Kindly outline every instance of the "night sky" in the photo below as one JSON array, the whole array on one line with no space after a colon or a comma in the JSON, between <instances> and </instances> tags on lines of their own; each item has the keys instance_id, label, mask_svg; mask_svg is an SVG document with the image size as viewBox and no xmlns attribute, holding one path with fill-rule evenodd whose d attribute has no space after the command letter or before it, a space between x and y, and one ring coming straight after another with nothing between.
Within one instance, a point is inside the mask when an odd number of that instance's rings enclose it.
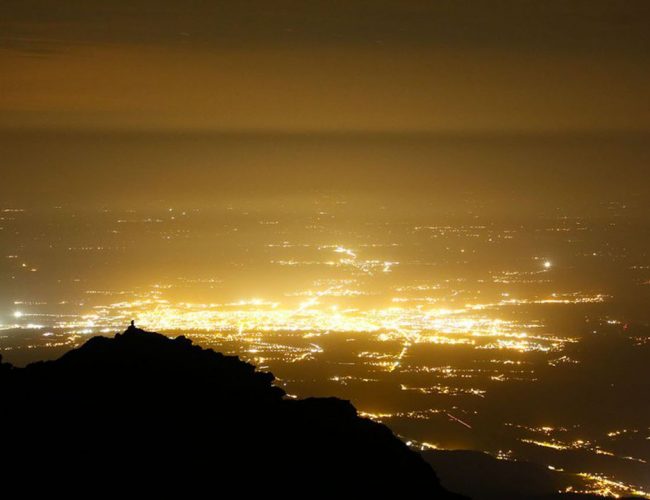
<instances>
[{"instance_id":1,"label":"night sky","mask_svg":"<svg viewBox=\"0 0 650 500\"><path fill-rule=\"evenodd\" d=\"M650 124L646 95L650 76L650 7L646 1L421 1L234 1L208 2L120 0L109 2L86 1L4 0L0 9L0 65L2 72L0 99L0 123L5 127L31 127L126 130L396 132L459 132L551 133L597 131L647 131Z\"/></svg>"},{"instance_id":2,"label":"night sky","mask_svg":"<svg viewBox=\"0 0 650 500\"><path fill-rule=\"evenodd\" d=\"M522 192L533 190L537 206L586 198L644 196L650 121L647 93L650 82L650 5L644 1L467 1L277 2L83 1L5 0L0 7L0 142L5 178L0 192L9 203L114 202L121 198L199 200L286 195L298 196L315 191L362 193L383 196L391 193L431 195L449 200L451 191L495 200L500 207L532 199Z\"/></svg>"}]
</instances>

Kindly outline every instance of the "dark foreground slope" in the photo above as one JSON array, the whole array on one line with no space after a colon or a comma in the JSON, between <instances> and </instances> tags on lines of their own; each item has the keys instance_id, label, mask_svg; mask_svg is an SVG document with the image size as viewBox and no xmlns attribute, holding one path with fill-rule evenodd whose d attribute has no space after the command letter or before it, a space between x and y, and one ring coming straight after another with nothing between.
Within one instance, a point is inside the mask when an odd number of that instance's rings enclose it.
<instances>
[{"instance_id":1,"label":"dark foreground slope","mask_svg":"<svg viewBox=\"0 0 650 500\"><path fill-rule=\"evenodd\" d=\"M23 369L0 365L3 447L1 472L4 486L17 482L22 491L39 490L82 493L90 497L107 493L152 495L175 492L185 497L200 496L232 498L237 492L247 497L253 494L296 496L344 495L361 494L364 499L376 494L400 491L403 498L455 498L441 487L433 470L417 453L411 451L384 426L359 417L350 402L334 399L287 400L282 390L272 385L273 375L256 371L251 364L194 345L184 337L173 339L133 328L112 338L96 337L55 361L34 363Z\"/></svg>"}]
</instances>

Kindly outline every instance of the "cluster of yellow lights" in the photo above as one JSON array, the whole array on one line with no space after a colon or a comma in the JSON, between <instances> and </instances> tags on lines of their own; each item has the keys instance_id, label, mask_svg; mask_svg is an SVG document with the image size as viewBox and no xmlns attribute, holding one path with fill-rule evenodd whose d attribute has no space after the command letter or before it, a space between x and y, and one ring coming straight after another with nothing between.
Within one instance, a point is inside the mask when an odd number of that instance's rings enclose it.
<instances>
[{"instance_id":1,"label":"cluster of yellow lights","mask_svg":"<svg viewBox=\"0 0 650 500\"><path fill-rule=\"evenodd\" d=\"M621 458L622 459L642 463L648 463L644 460L639 458L628 456L619 456L612 452L603 449L596 445L595 445L588 441L578 439L571 442L565 443L558 440L548 440L548 441L523 438L519 441L526 443L542 447L550 448L558 450L585 450L599 455L603 455Z\"/></svg>"},{"instance_id":2,"label":"cluster of yellow lights","mask_svg":"<svg viewBox=\"0 0 650 500\"><path fill-rule=\"evenodd\" d=\"M377 335L378 341L397 342L403 346L397 362L405 355L411 345L424 343L474 346L478 349L505 349L523 352L561 350L565 343L574 341L573 339L530 333L540 325L520 323L487 316L481 306L469 306L458 309L425 309L421 307L392 307L364 310L353 308L344 309L337 306L321 303L323 293L317 293L292 307L285 307L281 302L258 299L243 300L226 304L174 303L162 298L160 289L139 300L118 302L95 308L93 313L79 316L52 316L45 318L35 314L29 315L41 320L46 319L55 328L82 334L105 332L120 328L134 317L142 326L160 331L251 332L309 332L313 335L332 332L366 332ZM27 314L16 310L14 317L21 320Z\"/></svg>"},{"instance_id":3,"label":"cluster of yellow lights","mask_svg":"<svg viewBox=\"0 0 650 500\"><path fill-rule=\"evenodd\" d=\"M373 275L376 273L390 273L393 267L399 264L399 262L379 260L377 259L359 259L357 253L350 249L341 246L331 245L320 246L318 250L331 250L339 256L338 260L320 260L308 261L292 259L286 259L272 260L270 263L283 266L299 266L322 265L332 267L348 267L352 269L368 275Z\"/></svg>"},{"instance_id":4,"label":"cluster of yellow lights","mask_svg":"<svg viewBox=\"0 0 650 500\"><path fill-rule=\"evenodd\" d=\"M578 476L585 480L586 484L583 489L577 489L573 487L568 487L563 491L567 493L593 494L606 497L621 498L625 496L633 495L645 498L650 498L650 493L642 490L634 486L618 481L613 480L601 474L583 473L579 473Z\"/></svg>"},{"instance_id":5,"label":"cluster of yellow lights","mask_svg":"<svg viewBox=\"0 0 650 500\"><path fill-rule=\"evenodd\" d=\"M481 389L473 388L469 388L453 387L441 385L434 385L430 387L411 387L401 383L401 390L406 391L412 391L419 392L423 394L437 394L453 396L466 395L471 395L480 397L484 397L486 391Z\"/></svg>"}]
</instances>

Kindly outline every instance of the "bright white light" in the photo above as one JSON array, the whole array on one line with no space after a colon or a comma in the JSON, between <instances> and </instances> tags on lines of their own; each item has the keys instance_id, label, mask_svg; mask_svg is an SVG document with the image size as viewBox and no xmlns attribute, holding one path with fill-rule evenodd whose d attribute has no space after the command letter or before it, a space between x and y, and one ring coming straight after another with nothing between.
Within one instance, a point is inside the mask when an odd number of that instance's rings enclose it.
<instances>
[{"instance_id":1,"label":"bright white light","mask_svg":"<svg viewBox=\"0 0 650 500\"><path fill-rule=\"evenodd\" d=\"M23 317L23 313L20 311L15 311L13 315L14 315L14 317L18 319Z\"/></svg>"},{"instance_id":2,"label":"bright white light","mask_svg":"<svg viewBox=\"0 0 650 500\"><path fill-rule=\"evenodd\" d=\"M545 261L544 264L544 268L546 269L550 269L552 267L552 263L549 261Z\"/></svg>"}]
</instances>

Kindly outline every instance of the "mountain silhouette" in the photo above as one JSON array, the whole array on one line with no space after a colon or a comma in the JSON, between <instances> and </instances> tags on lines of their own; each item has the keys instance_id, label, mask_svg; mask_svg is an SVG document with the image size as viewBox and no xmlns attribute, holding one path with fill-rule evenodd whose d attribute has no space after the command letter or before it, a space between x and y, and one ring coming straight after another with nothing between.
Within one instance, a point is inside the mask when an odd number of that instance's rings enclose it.
<instances>
[{"instance_id":1,"label":"mountain silhouette","mask_svg":"<svg viewBox=\"0 0 650 500\"><path fill-rule=\"evenodd\" d=\"M280 495L284 497L360 496L364 498L398 491L401 498L464 499L443 489L430 465L401 441L385 426L360 417L349 402L333 398L290 399L281 388L273 386L273 374L256 371L253 365L195 345L183 335L174 339L132 327L112 338L95 337L56 360L34 363L22 368L0 363L1 418L3 435L2 472L5 489L15 487L24 495L35 493L94 496L103 495L169 495L224 498Z\"/></svg>"}]
</instances>

